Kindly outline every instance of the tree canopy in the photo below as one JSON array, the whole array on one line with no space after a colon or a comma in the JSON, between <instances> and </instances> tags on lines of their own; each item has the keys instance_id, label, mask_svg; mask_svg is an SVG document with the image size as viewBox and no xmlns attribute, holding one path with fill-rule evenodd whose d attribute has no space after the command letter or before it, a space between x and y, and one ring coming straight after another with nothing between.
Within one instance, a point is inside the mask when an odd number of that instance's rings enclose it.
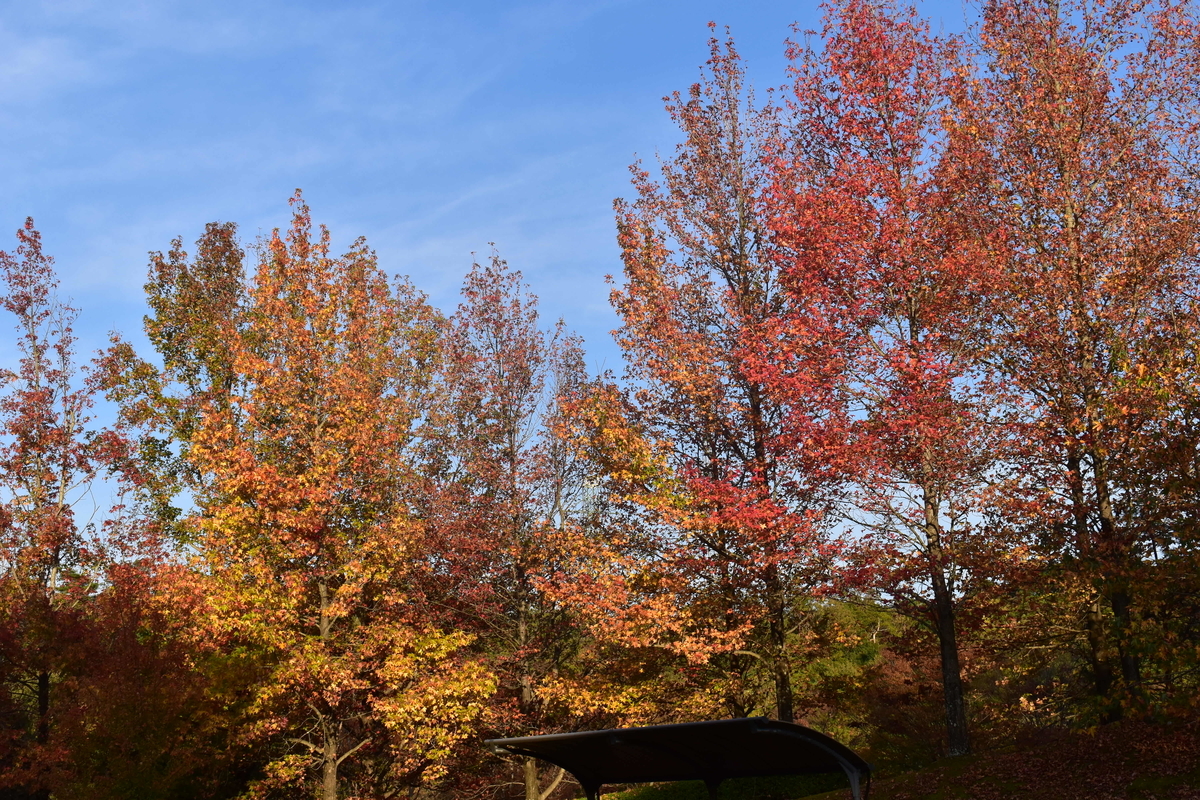
<instances>
[{"instance_id":1,"label":"tree canopy","mask_svg":"<svg viewBox=\"0 0 1200 800\"><path fill-rule=\"evenodd\" d=\"M681 143L656 164L631 166L631 197L614 203L622 272L611 280L624 373L588 373L585 346L564 320L545 324L524 277L494 251L465 275L458 308L440 312L409 280L391 277L362 238L339 255L297 190L288 224L250 241L230 222L209 222L189 253L180 237L149 257L145 351L118 336L89 361L77 354L73 307L58 298L52 262L31 219L0 258L0 300L17 327L0 405L0 798L568 798L581 787L523 753L496 759L482 740L758 715L814 728L886 765L918 765L1051 732L1196 720L1200 701L1200 148L1200 23L1186 4L1160 0L987 0L967 34L941 35L901 0L830 0L822 32L794 31L783 86L755 94L733 40L714 32L702 81L665 99Z\"/></svg>"}]
</instances>

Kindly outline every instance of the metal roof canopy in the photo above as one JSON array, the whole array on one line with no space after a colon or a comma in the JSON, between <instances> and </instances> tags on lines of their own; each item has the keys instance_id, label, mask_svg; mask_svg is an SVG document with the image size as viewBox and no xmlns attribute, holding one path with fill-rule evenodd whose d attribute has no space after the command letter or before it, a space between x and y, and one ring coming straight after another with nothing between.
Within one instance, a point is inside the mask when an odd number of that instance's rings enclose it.
<instances>
[{"instance_id":1,"label":"metal roof canopy","mask_svg":"<svg viewBox=\"0 0 1200 800\"><path fill-rule=\"evenodd\" d=\"M782 722L760 717L488 740L484 742L493 753L535 757L560 767L575 776L590 800L599 799L601 785L667 781L704 780L712 798L716 798L718 785L725 779L830 773L843 770L849 779L854 800L863 800L862 788L869 789L870 766L853 751L829 737L798 724Z\"/></svg>"}]
</instances>

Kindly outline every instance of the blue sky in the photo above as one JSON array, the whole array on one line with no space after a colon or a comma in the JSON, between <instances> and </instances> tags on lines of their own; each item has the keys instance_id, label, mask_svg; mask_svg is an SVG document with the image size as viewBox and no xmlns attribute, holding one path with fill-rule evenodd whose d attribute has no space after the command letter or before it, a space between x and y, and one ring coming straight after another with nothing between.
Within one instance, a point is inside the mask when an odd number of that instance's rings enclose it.
<instances>
[{"instance_id":1,"label":"blue sky","mask_svg":"<svg viewBox=\"0 0 1200 800\"><path fill-rule=\"evenodd\" d=\"M338 244L364 234L388 272L410 275L438 306L450 311L473 251L485 254L491 241L541 296L546 322L560 316L587 339L591 367L618 367L604 275L620 272L610 210L613 198L627 194L628 163L671 151L678 137L662 109L661 96L694 83L706 55L707 21L731 27L757 87L781 83L790 23L819 27L815 2L672 0L372 2L106 0L0 1L0 249L12 248L11 232L32 214L58 264L62 293L80 307L81 350L98 348L111 328L139 340L147 250L165 249L174 235L193 242L208 220L236 220L248 239L288 221L287 197L301 186L317 220L329 225ZM965 11L958 0L924 5L940 27L960 29Z\"/></svg>"}]
</instances>

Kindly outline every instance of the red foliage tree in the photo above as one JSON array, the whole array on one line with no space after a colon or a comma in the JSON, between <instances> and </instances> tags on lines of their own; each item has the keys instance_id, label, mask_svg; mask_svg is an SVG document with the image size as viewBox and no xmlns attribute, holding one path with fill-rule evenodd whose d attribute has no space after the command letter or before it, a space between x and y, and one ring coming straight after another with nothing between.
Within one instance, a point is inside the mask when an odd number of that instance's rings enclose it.
<instances>
[{"instance_id":1,"label":"red foliage tree","mask_svg":"<svg viewBox=\"0 0 1200 800\"><path fill-rule=\"evenodd\" d=\"M628 362L627 389L599 386L578 407L579 429L594 459L603 466L613 500L629 514L624 525L610 529L607 545L597 550L613 563L600 585L611 600L602 607L627 606L608 622L630 645L661 647L682 657L715 695L690 713L764 713L791 722L797 713L792 674L797 652L798 606L815 591L829 558L824 528L833 479L803 414L789 415L756 372L749 345L782 302L778 268L770 255L764 196L771 182L767 159L777 127L774 107L756 107L743 85L743 70L736 50L713 39L706 81L668 99L667 109L686 137L674 158L661 164L661 185L639 166L632 169L637 200L616 204L625 280L611 295L623 323L616 336Z\"/></svg>"},{"instance_id":2,"label":"red foliage tree","mask_svg":"<svg viewBox=\"0 0 1200 800\"><path fill-rule=\"evenodd\" d=\"M560 324L550 331L540 329L536 298L503 260L494 255L486 264L476 264L463 282L463 302L449 320L441 341L440 402L431 407L423 432L429 490L428 520L438 533L441 567L433 572L429 592L446 608L454 609L453 623L478 635L477 646L487 656L501 683L491 725L503 735L527 735L559 729L572 721L554 713L542 695L543 684L565 670L577 635L570 612L543 591L540 582L560 569L567 539L560 534L583 511L581 472L573 451L554 433L563 401L585 377L580 341ZM564 771L543 782L536 760L527 757L521 765L526 800L544 800L560 785Z\"/></svg>"},{"instance_id":3,"label":"red foliage tree","mask_svg":"<svg viewBox=\"0 0 1200 800\"><path fill-rule=\"evenodd\" d=\"M104 562L101 544L90 525L76 518L76 506L103 468L101 442L89 426L89 414L96 390L82 378L74 361L73 308L56 300L52 260L42 252L40 235L27 219L15 253L0 252L4 285L3 307L17 318L19 366L6 374L7 391L0 403L0 485L4 491L3 526L0 542L0 581L3 587L3 673L6 719L4 746L11 748L0 780L25 786L34 796L47 797L65 757L56 736L55 721L70 704L63 682L70 673L71 645L79 638L84 621L81 606L103 578Z\"/></svg>"},{"instance_id":4,"label":"red foliage tree","mask_svg":"<svg viewBox=\"0 0 1200 800\"><path fill-rule=\"evenodd\" d=\"M1094 693L1107 704L1109 716L1120 714L1117 696L1144 696L1143 656L1153 647L1141 634L1157 614L1138 592L1156 593L1148 568L1156 553L1177 550L1169 529L1154 523L1160 487L1178 484L1191 456L1167 452L1186 420L1177 411L1184 396L1193 396L1198 292L1194 91L1197 23L1184 6L1168 3L1067 1L1020 3L999 0L984 5L979 68L956 101L952 127L965 169L973 174L972 222L1003 282L997 289L993 361L1018 388L1029 412L1030 447L1020 466L1030 496L1038 498L1045 549L1091 592L1083 609Z\"/></svg>"},{"instance_id":5,"label":"red foliage tree","mask_svg":"<svg viewBox=\"0 0 1200 800\"><path fill-rule=\"evenodd\" d=\"M1008 544L997 527L985 525L986 493L1001 463L1004 426L996 424L1001 400L979 357L988 333L991 310L987 300L995 280L974 238L961 223L961 171L941 124L955 77L955 42L934 38L913 10L862 0L830 4L822 49L792 47L794 78L789 105L789 134L772 191L772 239L786 298L772 337L761 338L763 372L789 408L803 412L833 395L841 407L829 439L841 437L840 455L853 484L847 498L857 555L846 586L858 585L933 628L939 645L949 753L956 756L969 749L960 646L960 605L982 582L993 581L1004 571ZM827 343L819 357L836 363L835 391L814 381L813 340Z\"/></svg>"},{"instance_id":6,"label":"red foliage tree","mask_svg":"<svg viewBox=\"0 0 1200 800\"><path fill-rule=\"evenodd\" d=\"M122 504L136 489L141 477L122 428L96 429L89 413L101 391L98 371L75 363L74 309L57 299L53 260L43 253L40 236L30 220L19 233L16 253L0 252L4 308L17 318L19 363L5 374L7 386L0 405L0 489L3 493L3 525L0 529L0 590L6 600L0 613L0 707L4 712L0 785L17 786L30 797L114 797L136 785L174 787L193 779L197 764L188 757L203 749L162 741L180 734L176 719L197 708L187 687L169 692L144 685L137 668L180 675L187 672L175 645L159 646L164 624L150 612L163 556L153 527L142 518L139 507ZM104 509L98 498L116 492L118 505ZM165 768L160 761L173 751L177 758ZM113 719L126 719L126 726L106 727Z\"/></svg>"}]
</instances>

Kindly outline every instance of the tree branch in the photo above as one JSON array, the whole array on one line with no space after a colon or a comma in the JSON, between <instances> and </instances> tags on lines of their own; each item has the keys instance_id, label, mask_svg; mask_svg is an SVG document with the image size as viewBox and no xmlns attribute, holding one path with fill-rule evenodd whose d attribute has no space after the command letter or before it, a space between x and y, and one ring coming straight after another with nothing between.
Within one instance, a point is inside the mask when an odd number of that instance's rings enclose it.
<instances>
[{"instance_id":1,"label":"tree branch","mask_svg":"<svg viewBox=\"0 0 1200 800\"><path fill-rule=\"evenodd\" d=\"M538 800L547 800L559 785L562 781L566 773L565 769L560 767L556 776L547 788L543 791L539 792Z\"/></svg>"},{"instance_id":2,"label":"tree branch","mask_svg":"<svg viewBox=\"0 0 1200 800\"><path fill-rule=\"evenodd\" d=\"M370 737L361 741L337 759L335 763L339 766L347 758L362 747L370 742Z\"/></svg>"}]
</instances>

